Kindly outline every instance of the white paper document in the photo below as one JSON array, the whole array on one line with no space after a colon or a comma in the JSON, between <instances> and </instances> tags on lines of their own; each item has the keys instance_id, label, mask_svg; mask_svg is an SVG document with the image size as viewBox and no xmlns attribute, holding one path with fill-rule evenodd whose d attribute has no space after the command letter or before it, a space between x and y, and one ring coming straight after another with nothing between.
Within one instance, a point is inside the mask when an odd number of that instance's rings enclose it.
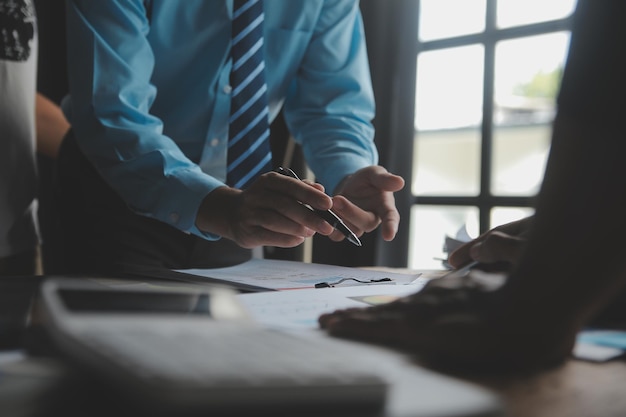
<instances>
[{"instance_id":1,"label":"white paper document","mask_svg":"<svg viewBox=\"0 0 626 417\"><path fill-rule=\"evenodd\" d=\"M222 268L177 270L177 272L193 275L197 277L205 277L209 281L221 281L231 284L241 284L242 288L262 290L282 290L315 288L316 284L327 284L334 287L353 286L360 286L370 284L380 285L381 283L399 285L409 284L419 278L420 274L404 274L364 269L294 261L259 259L254 259L234 266Z\"/></svg>"},{"instance_id":2,"label":"white paper document","mask_svg":"<svg viewBox=\"0 0 626 417\"><path fill-rule=\"evenodd\" d=\"M410 285L375 285L314 289L304 289L295 291L265 292L242 294L237 296L254 320L268 327L292 330L309 330L318 328L317 320L320 315L339 309L354 307L364 307L386 303L421 290L426 281L425 279Z\"/></svg>"}]
</instances>

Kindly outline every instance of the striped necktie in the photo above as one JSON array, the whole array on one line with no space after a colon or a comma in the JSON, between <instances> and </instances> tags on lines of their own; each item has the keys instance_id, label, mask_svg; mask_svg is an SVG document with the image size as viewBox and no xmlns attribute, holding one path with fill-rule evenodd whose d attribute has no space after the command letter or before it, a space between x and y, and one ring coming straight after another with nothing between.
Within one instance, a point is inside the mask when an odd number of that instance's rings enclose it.
<instances>
[{"instance_id":1,"label":"striped necktie","mask_svg":"<svg viewBox=\"0 0 626 417\"><path fill-rule=\"evenodd\" d=\"M272 163L270 146L267 98L267 86L265 82L263 52L263 23L264 17L262 0L234 0L232 30L232 44L231 48L232 64L230 79L232 90L230 118L228 153L227 182L231 187L243 189L253 182L257 176L272 169Z\"/></svg>"}]
</instances>

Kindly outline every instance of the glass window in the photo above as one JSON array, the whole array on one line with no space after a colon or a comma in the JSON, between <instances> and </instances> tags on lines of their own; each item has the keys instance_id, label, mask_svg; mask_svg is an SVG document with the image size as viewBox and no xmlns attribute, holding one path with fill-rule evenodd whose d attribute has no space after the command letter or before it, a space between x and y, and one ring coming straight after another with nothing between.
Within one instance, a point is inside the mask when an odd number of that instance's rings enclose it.
<instances>
[{"instance_id":1,"label":"glass window","mask_svg":"<svg viewBox=\"0 0 626 417\"><path fill-rule=\"evenodd\" d=\"M476 128L419 132L416 136L416 141L414 147L414 166L412 183L413 187L413 195L454 196L452 195L471 196L478 195L480 190L480 131Z\"/></svg>"},{"instance_id":2,"label":"glass window","mask_svg":"<svg viewBox=\"0 0 626 417\"><path fill-rule=\"evenodd\" d=\"M494 227L515 221L529 216L534 214L534 209L526 207L494 207L491 211L490 215L491 219L491 223L492 227Z\"/></svg>"},{"instance_id":3,"label":"glass window","mask_svg":"<svg viewBox=\"0 0 626 417\"><path fill-rule=\"evenodd\" d=\"M482 32L485 28L486 0L423 0L420 2L419 39L422 41L426 41L451 37Z\"/></svg>"},{"instance_id":4,"label":"glass window","mask_svg":"<svg viewBox=\"0 0 626 417\"><path fill-rule=\"evenodd\" d=\"M495 124L521 124L551 122L554 115L555 103L555 98L557 94L569 44L569 33L563 32L551 33L553 34L526 37L498 42L496 46L495 71L495 103L496 111L494 119Z\"/></svg>"},{"instance_id":5,"label":"glass window","mask_svg":"<svg viewBox=\"0 0 626 417\"><path fill-rule=\"evenodd\" d=\"M419 55L417 65L415 126L417 130L414 152L413 191L415 195L475 195L479 194L480 158L480 126L482 115L484 48L480 45L472 45L464 47L449 48L432 52L425 52Z\"/></svg>"},{"instance_id":6,"label":"glass window","mask_svg":"<svg viewBox=\"0 0 626 417\"><path fill-rule=\"evenodd\" d=\"M484 48L481 44L445 49L418 54L417 62L415 126L419 130L428 130L476 126L480 125L482 119Z\"/></svg>"},{"instance_id":7,"label":"glass window","mask_svg":"<svg viewBox=\"0 0 626 417\"><path fill-rule=\"evenodd\" d=\"M447 255L446 244L452 238L463 240L474 238L482 231L531 215L535 210L531 207L517 207L529 204L540 188L550 148L552 124L556 111L556 101L570 39L571 16L576 6L576 0L419 0L419 18L415 81L414 152L411 167L402 166L405 177L410 178L412 200L408 226L408 267L418 269L441 268Z\"/></svg>"},{"instance_id":8,"label":"glass window","mask_svg":"<svg viewBox=\"0 0 626 417\"><path fill-rule=\"evenodd\" d=\"M504 28L553 20L564 18L573 13L576 5L576 0L498 0L497 5L497 27Z\"/></svg>"},{"instance_id":9,"label":"glass window","mask_svg":"<svg viewBox=\"0 0 626 417\"><path fill-rule=\"evenodd\" d=\"M499 127L494 130L491 191L492 195L507 196L519 196L534 195L538 192L544 173L551 140L551 129L549 124L539 126Z\"/></svg>"},{"instance_id":10,"label":"glass window","mask_svg":"<svg viewBox=\"0 0 626 417\"><path fill-rule=\"evenodd\" d=\"M569 33L559 32L554 34L527 37L498 42L496 46L493 148L491 193L495 195L531 195L537 192L542 179L551 139L551 123L555 114L555 104L569 42Z\"/></svg>"},{"instance_id":11,"label":"glass window","mask_svg":"<svg viewBox=\"0 0 626 417\"><path fill-rule=\"evenodd\" d=\"M447 259L446 246L446 236L465 241L478 236L478 207L464 206L422 206L418 205L412 207L410 223L409 268L418 269L442 269L443 260Z\"/></svg>"}]
</instances>

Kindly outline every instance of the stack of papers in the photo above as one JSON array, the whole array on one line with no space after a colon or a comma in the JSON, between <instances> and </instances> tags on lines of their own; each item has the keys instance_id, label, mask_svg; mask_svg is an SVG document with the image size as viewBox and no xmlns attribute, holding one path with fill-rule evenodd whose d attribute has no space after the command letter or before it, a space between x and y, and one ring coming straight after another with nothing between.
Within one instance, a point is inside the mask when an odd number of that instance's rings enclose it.
<instances>
[{"instance_id":1,"label":"stack of papers","mask_svg":"<svg viewBox=\"0 0 626 417\"><path fill-rule=\"evenodd\" d=\"M626 331L620 330L612 330L591 329L580 332L577 337L576 345L574 350L574 354L577 358L586 360L602 362L624 355L626 351Z\"/></svg>"},{"instance_id":2,"label":"stack of papers","mask_svg":"<svg viewBox=\"0 0 626 417\"><path fill-rule=\"evenodd\" d=\"M270 292L243 294L238 295L241 302L255 320L268 327L289 330L314 330L319 328L317 318L322 314L345 308L362 307L390 302L398 298L417 292L422 288L424 284L414 284L410 285L377 285L353 287L314 289L307 289L285 292Z\"/></svg>"},{"instance_id":3,"label":"stack of papers","mask_svg":"<svg viewBox=\"0 0 626 417\"><path fill-rule=\"evenodd\" d=\"M372 284L377 285L383 284L406 285L418 280L418 283L424 280L421 273L409 274L392 273L383 271L293 261L277 260L254 259L231 267L206 269L191 269L177 270L176 272L183 273L205 278L211 282L223 282L244 289L254 289L258 291L304 289L315 288L316 284L326 284L331 287L358 286Z\"/></svg>"},{"instance_id":4,"label":"stack of papers","mask_svg":"<svg viewBox=\"0 0 626 417\"><path fill-rule=\"evenodd\" d=\"M428 271L405 274L376 270L280 260L253 259L247 262L231 267L210 269L189 269L177 271L211 282L224 283L240 289L251 290L256 292L237 295L253 319L268 327L296 331L311 331L319 328L317 319L321 314L352 307L365 307L389 302L420 291L428 281L441 275L435 271ZM594 361L606 361L623 355L626 351L626 331L589 329L579 333L573 355L580 359Z\"/></svg>"},{"instance_id":5,"label":"stack of papers","mask_svg":"<svg viewBox=\"0 0 626 417\"><path fill-rule=\"evenodd\" d=\"M292 330L312 330L318 328L317 318L322 314L345 308L382 304L419 291L429 279L428 275L417 272L408 274L394 273L376 270L291 261L277 260L254 259L232 267L209 269L194 269L178 270L178 272L206 278L210 282L221 282L243 289L252 289L257 292L237 295L241 302L255 320L268 327Z\"/></svg>"}]
</instances>

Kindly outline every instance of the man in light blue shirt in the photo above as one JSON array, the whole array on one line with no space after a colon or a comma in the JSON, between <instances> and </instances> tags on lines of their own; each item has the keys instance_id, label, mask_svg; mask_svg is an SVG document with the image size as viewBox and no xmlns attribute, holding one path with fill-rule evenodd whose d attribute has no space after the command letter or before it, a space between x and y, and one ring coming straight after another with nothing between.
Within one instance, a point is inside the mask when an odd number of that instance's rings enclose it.
<instances>
[{"instance_id":1,"label":"man in light blue shirt","mask_svg":"<svg viewBox=\"0 0 626 417\"><path fill-rule=\"evenodd\" d=\"M154 230L167 230L168 236L211 242L223 237L246 249L264 245L293 247L318 232L339 241L344 237L298 202L325 210L331 208L359 235L381 226L383 238L390 240L395 236L399 219L392 194L403 187L403 180L377 165L377 154L373 139L374 102L357 0L308 1L264 0L264 50L270 121L284 108L286 122L320 184L308 184L274 173L265 174L244 191L225 186L229 111L232 88L229 84L232 0L68 0L67 11L70 95L62 105L72 125L77 148L67 143L59 180L75 181L66 190L66 220L74 224L67 244L89 256L110 256L111 251L119 251L118 259L92 259L94 263L156 263L173 268L197 266L198 262L180 259L164 261L171 239ZM151 254L140 259L119 259L138 245L151 244ZM96 174L77 183L76 177L93 168ZM106 200L122 198L115 211L106 206ZM137 232L126 220L148 224ZM93 192L101 177L106 191ZM196 243L180 252L197 251Z\"/></svg>"}]
</instances>

